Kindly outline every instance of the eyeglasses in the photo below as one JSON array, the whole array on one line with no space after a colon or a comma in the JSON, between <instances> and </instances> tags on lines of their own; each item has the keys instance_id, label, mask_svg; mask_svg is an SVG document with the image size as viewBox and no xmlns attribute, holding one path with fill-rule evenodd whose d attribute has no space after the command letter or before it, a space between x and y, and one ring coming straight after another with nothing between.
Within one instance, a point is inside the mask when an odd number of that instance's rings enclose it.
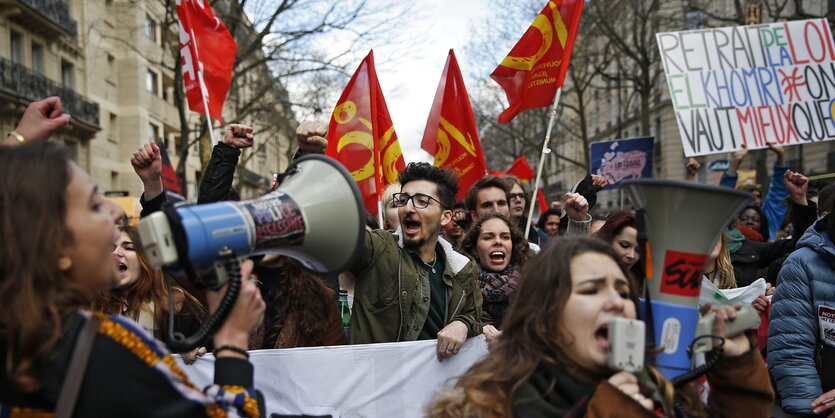
<instances>
[{"instance_id":1,"label":"eyeglasses","mask_svg":"<svg viewBox=\"0 0 835 418\"><path fill-rule=\"evenodd\" d=\"M446 207L438 200L425 194L417 193L413 195L409 195L408 193L395 193L393 196L392 205L395 207L403 207L407 205L410 200L412 200L414 207L418 209L423 209L429 206L430 201L436 201L442 208Z\"/></svg>"},{"instance_id":2,"label":"eyeglasses","mask_svg":"<svg viewBox=\"0 0 835 418\"><path fill-rule=\"evenodd\" d=\"M526 200L527 196L525 193L510 193L509 196L511 201L517 198L524 200Z\"/></svg>"}]
</instances>

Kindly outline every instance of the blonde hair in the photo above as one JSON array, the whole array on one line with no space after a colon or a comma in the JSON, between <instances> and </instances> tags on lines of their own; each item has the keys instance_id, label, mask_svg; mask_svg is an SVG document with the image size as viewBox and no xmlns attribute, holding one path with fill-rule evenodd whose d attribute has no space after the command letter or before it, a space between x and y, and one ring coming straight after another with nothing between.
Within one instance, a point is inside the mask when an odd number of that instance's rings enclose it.
<instances>
[{"instance_id":1,"label":"blonde hair","mask_svg":"<svg viewBox=\"0 0 835 418\"><path fill-rule=\"evenodd\" d=\"M729 289L738 287L729 253L728 246L730 239L727 232L723 232L721 238L721 246L719 254L715 262L715 270L719 278L718 288L722 289Z\"/></svg>"},{"instance_id":2,"label":"blonde hair","mask_svg":"<svg viewBox=\"0 0 835 418\"><path fill-rule=\"evenodd\" d=\"M383 205L383 209L386 209L392 201L394 194L400 192L401 188L400 183L391 183L385 187L383 191L381 200Z\"/></svg>"}]
</instances>

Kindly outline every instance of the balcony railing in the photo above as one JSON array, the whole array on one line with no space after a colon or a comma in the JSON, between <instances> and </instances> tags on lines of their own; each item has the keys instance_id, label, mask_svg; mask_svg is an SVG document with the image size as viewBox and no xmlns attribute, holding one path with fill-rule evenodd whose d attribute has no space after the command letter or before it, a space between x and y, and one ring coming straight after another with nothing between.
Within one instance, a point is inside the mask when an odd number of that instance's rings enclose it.
<instances>
[{"instance_id":1,"label":"balcony railing","mask_svg":"<svg viewBox=\"0 0 835 418\"><path fill-rule=\"evenodd\" d=\"M70 114L75 121L82 123L95 130L100 129L99 120L99 105L77 93L73 89L65 87L19 64L10 61L4 58L0 58L0 91L31 101L35 101L51 96L59 96L65 112Z\"/></svg>"},{"instance_id":2,"label":"balcony railing","mask_svg":"<svg viewBox=\"0 0 835 418\"><path fill-rule=\"evenodd\" d=\"M27 6L67 32L72 38L77 40L78 32L77 24L76 20L71 17L69 11L69 3L59 0L18 0L23 4Z\"/></svg>"}]
</instances>

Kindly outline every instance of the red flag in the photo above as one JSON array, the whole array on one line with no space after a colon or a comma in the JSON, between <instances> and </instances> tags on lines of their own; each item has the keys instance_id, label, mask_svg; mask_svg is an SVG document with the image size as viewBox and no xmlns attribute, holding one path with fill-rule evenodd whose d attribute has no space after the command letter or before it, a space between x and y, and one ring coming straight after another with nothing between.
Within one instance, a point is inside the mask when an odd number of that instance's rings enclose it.
<instances>
[{"instance_id":1,"label":"red flag","mask_svg":"<svg viewBox=\"0 0 835 418\"><path fill-rule=\"evenodd\" d=\"M434 166L441 168L449 168L459 175L459 191L457 199L462 199L470 187L487 172L485 160L478 136L473 114L463 79L454 53L451 49L440 80L429 116L421 145L423 149L434 156Z\"/></svg>"},{"instance_id":2,"label":"red flag","mask_svg":"<svg viewBox=\"0 0 835 418\"><path fill-rule=\"evenodd\" d=\"M528 163L525 156L522 156L516 159L515 159L512 165L504 174L508 175L512 175L524 181L528 181L534 178L535 174L531 167Z\"/></svg>"},{"instance_id":3,"label":"red flag","mask_svg":"<svg viewBox=\"0 0 835 418\"><path fill-rule=\"evenodd\" d=\"M537 188L537 195L540 212L540 214L542 214L546 212L549 208L549 206L544 194L541 188Z\"/></svg>"},{"instance_id":4,"label":"red flag","mask_svg":"<svg viewBox=\"0 0 835 418\"><path fill-rule=\"evenodd\" d=\"M557 88L562 85L568 66L574 41L582 12L584 0L552 0L547 4L509 54L493 72L491 76L505 91L510 106L500 114L498 122L507 123L524 110L552 105Z\"/></svg>"},{"instance_id":5,"label":"red flag","mask_svg":"<svg viewBox=\"0 0 835 418\"><path fill-rule=\"evenodd\" d=\"M190 110L206 115L204 104L204 94L211 118L222 121L222 107L229 89L237 50L237 45L227 29L212 11L207 0L179 0L176 7L179 20L180 53L185 90Z\"/></svg>"},{"instance_id":6,"label":"red flag","mask_svg":"<svg viewBox=\"0 0 835 418\"><path fill-rule=\"evenodd\" d=\"M162 161L161 180L163 185L164 193L166 193L168 200L173 202L185 200L181 186L177 175L169 157L164 142L162 141L156 143L159 148Z\"/></svg>"},{"instance_id":7,"label":"red flag","mask_svg":"<svg viewBox=\"0 0 835 418\"><path fill-rule=\"evenodd\" d=\"M406 166L374 67L373 50L362 62L344 90L333 112L328 131L329 142L325 154L338 160L350 171L360 190L367 210L371 213L377 215L378 209L377 203L384 187L389 184L397 182L397 173Z\"/></svg>"}]
</instances>

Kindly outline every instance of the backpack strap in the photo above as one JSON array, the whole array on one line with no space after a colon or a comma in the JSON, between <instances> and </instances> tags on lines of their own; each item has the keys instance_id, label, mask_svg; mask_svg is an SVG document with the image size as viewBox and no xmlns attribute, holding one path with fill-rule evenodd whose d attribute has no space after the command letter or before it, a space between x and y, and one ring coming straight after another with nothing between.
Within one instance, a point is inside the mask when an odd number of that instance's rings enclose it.
<instances>
[{"instance_id":1,"label":"backpack strap","mask_svg":"<svg viewBox=\"0 0 835 418\"><path fill-rule=\"evenodd\" d=\"M92 349L93 344L99 325L104 318L92 316L84 325L79 335L75 345L67 375L65 377L55 409L55 418L68 418L72 416L75 405L83 380Z\"/></svg>"}]
</instances>

